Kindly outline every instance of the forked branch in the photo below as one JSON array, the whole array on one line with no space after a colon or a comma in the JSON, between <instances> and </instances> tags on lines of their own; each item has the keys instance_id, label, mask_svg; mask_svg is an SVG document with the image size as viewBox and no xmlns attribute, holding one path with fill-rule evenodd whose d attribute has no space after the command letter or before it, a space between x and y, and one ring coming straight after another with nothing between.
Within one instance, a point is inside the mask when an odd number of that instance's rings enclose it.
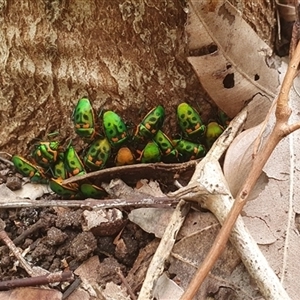
<instances>
[{"instance_id":1,"label":"forked branch","mask_svg":"<svg viewBox=\"0 0 300 300\"><path fill-rule=\"evenodd\" d=\"M239 191L232 207L213 245L204 261L196 273L189 286L180 300L191 300L194 296L204 280L225 248L233 227L238 217L247 201L249 195L261 173L264 166L275 148L280 141L289 134L300 128L300 123L289 125L288 121L291 114L291 110L288 104L289 98L289 93L294 79L297 74L297 70L300 60L300 43L298 43L292 58L289 64L288 69L281 87L276 106L276 122L274 127L266 142L254 157L252 167L247 178Z\"/></svg>"}]
</instances>

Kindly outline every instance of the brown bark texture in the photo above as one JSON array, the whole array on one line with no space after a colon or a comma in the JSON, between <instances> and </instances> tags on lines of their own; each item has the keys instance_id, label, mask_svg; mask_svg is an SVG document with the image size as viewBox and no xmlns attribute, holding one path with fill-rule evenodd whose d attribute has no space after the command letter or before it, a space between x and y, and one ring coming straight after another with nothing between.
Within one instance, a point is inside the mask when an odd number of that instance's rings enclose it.
<instances>
[{"instance_id":1,"label":"brown bark texture","mask_svg":"<svg viewBox=\"0 0 300 300\"><path fill-rule=\"evenodd\" d=\"M186 46L184 28L186 20L185 3L179 1L141 0L113 1L84 1L80 0L68 1L33 1L27 0L21 1L3 1L0 13L1 24L0 35L0 56L1 60L0 91L0 149L11 153L28 154L31 145L41 140L46 140L49 133L59 131L58 140L75 138L71 117L75 105L79 98L86 96L90 98L97 114L102 110L113 110L118 113L128 122L137 124L150 109L159 104L163 104L166 109L165 129L169 133L175 130L175 108L180 102L187 101L200 108L201 113L205 115L211 108L204 100L204 93L191 67L186 60Z\"/></svg>"},{"instance_id":2,"label":"brown bark texture","mask_svg":"<svg viewBox=\"0 0 300 300\"><path fill-rule=\"evenodd\" d=\"M211 105L206 101L207 97L186 58L188 56L184 28L186 20L186 1L137 0L111 1L55 0L13 1L1 1L0 10L1 27L0 32L0 151L6 151L10 153L28 154L31 146L40 140L49 140L48 134L58 131L60 135L56 138L63 141L76 138L71 119L72 112L79 98L85 96L89 97L95 109L96 114L103 110L114 110L134 127L150 109L159 104L165 105L166 111L165 132L172 135L176 130L176 122L175 109L178 104L185 101L193 105L198 109L206 122L211 115ZM243 14L254 7L240 4ZM272 6L268 1L258 1L267 7ZM270 32L265 32L266 36L270 37ZM266 15L274 13L268 10Z\"/></svg>"}]
</instances>

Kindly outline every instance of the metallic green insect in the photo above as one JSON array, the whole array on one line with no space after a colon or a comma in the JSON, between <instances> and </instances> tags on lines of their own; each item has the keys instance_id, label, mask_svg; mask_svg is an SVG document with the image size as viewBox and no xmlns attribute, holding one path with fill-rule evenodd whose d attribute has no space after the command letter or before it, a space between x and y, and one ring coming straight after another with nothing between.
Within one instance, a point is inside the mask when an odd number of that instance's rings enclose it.
<instances>
[{"instance_id":1,"label":"metallic green insect","mask_svg":"<svg viewBox=\"0 0 300 300\"><path fill-rule=\"evenodd\" d=\"M194 143L187 140L179 139L175 139L177 140L173 140L173 145L174 143L175 147L181 155L180 157L182 161L187 161L200 158L205 156L206 154L206 150L204 146L203 145Z\"/></svg>"},{"instance_id":2,"label":"metallic green insect","mask_svg":"<svg viewBox=\"0 0 300 300\"><path fill-rule=\"evenodd\" d=\"M111 146L107 138L99 138L92 143L83 159L85 165L88 169L93 171L98 170L104 168L107 161L110 156L111 152Z\"/></svg>"},{"instance_id":3,"label":"metallic green insect","mask_svg":"<svg viewBox=\"0 0 300 300\"><path fill-rule=\"evenodd\" d=\"M73 146L69 145L64 154L64 163L67 173L69 177L73 176L86 174L86 172L83 164L81 160L78 155Z\"/></svg>"},{"instance_id":4,"label":"metallic green insect","mask_svg":"<svg viewBox=\"0 0 300 300\"><path fill-rule=\"evenodd\" d=\"M137 126L136 131L134 137L137 139L149 139L153 137L162 126L164 121L165 115L165 111L163 107L164 106L159 105L158 106L152 109L144 118L141 123Z\"/></svg>"},{"instance_id":5,"label":"metallic green insect","mask_svg":"<svg viewBox=\"0 0 300 300\"><path fill-rule=\"evenodd\" d=\"M95 127L94 114L92 106L88 98L81 98L78 102L73 112L72 117L73 122L75 127L75 131L80 137L84 139L89 140L93 138L95 134Z\"/></svg>"},{"instance_id":6,"label":"metallic green insect","mask_svg":"<svg viewBox=\"0 0 300 300\"><path fill-rule=\"evenodd\" d=\"M58 155L59 142L55 141L51 141L53 142L41 142L37 145L36 146L31 155L35 162L39 165L44 168L49 168L52 164L56 162Z\"/></svg>"},{"instance_id":7,"label":"metallic green insect","mask_svg":"<svg viewBox=\"0 0 300 300\"><path fill-rule=\"evenodd\" d=\"M12 156L12 161L17 171L24 176L30 178L31 182L38 183L47 183L48 179L45 175L43 169L39 167L34 165L23 157L16 155Z\"/></svg>"},{"instance_id":8,"label":"metallic green insect","mask_svg":"<svg viewBox=\"0 0 300 300\"><path fill-rule=\"evenodd\" d=\"M209 149L217 139L223 132L224 131L223 127L216 122L211 122L207 125L206 134L205 132L206 139L206 143L208 147Z\"/></svg>"},{"instance_id":9,"label":"metallic green insect","mask_svg":"<svg viewBox=\"0 0 300 300\"><path fill-rule=\"evenodd\" d=\"M56 178L61 178L63 180L67 178L68 176L65 166L64 153L60 153L57 160L54 165L52 169L51 167L53 177Z\"/></svg>"},{"instance_id":10,"label":"metallic green insect","mask_svg":"<svg viewBox=\"0 0 300 300\"><path fill-rule=\"evenodd\" d=\"M85 184L81 184L80 189L81 192L84 197L88 198L92 198L97 199L102 198L106 196L107 196L107 194L105 190L100 187L97 186L89 183L83 183Z\"/></svg>"},{"instance_id":11,"label":"metallic green insect","mask_svg":"<svg viewBox=\"0 0 300 300\"><path fill-rule=\"evenodd\" d=\"M62 179L57 179L51 178L49 181L49 185L52 191L66 199L78 199L82 198L82 195L81 195L77 184L69 185L63 185L62 183Z\"/></svg>"},{"instance_id":12,"label":"metallic green insect","mask_svg":"<svg viewBox=\"0 0 300 300\"><path fill-rule=\"evenodd\" d=\"M186 103L182 103L178 105L177 110L177 116L180 128L181 128L185 137L193 141L197 141L204 136L206 128L203 124L201 119L199 115L195 109L188 104Z\"/></svg>"},{"instance_id":13,"label":"metallic green insect","mask_svg":"<svg viewBox=\"0 0 300 300\"><path fill-rule=\"evenodd\" d=\"M159 162L161 159L161 154L160 150L158 146L155 142L151 141L152 142L148 142L141 154L139 161L142 163L152 163Z\"/></svg>"},{"instance_id":14,"label":"metallic green insect","mask_svg":"<svg viewBox=\"0 0 300 300\"><path fill-rule=\"evenodd\" d=\"M173 145L169 138L160 130L158 130L156 134L153 138L153 139L159 147L161 151L162 155L162 161L167 162L178 162L178 151Z\"/></svg>"},{"instance_id":15,"label":"metallic green insect","mask_svg":"<svg viewBox=\"0 0 300 300\"><path fill-rule=\"evenodd\" d=\"M103 115L103 126L104 132L108 140L112 146L113 147L119 147L129 138L126 125L122 119L119 115L112 111L106 111Z\"/></svg>"}]
</instances>

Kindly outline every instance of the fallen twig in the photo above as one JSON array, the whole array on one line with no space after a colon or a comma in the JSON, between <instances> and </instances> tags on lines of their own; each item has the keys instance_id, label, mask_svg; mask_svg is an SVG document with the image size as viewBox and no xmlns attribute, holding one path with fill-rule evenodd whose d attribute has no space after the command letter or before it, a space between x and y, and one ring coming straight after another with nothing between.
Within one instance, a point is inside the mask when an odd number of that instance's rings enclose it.
<instances>
[{"instance_id":1,"label":"fallen twig","mask_svg":"<svg viewBox=\"0 0 300 300\"><path fill-rule=\"evenodd\" d=\"M175 173L176 175L189 171L193 173L197 163L200 160L192 160L187 162L181 163L174 163L170 164L162 163L156 163L138 164L122 166L113 167L104 169L97 171L92 172L82 175L74 176L64 180L61 184L67 184L76 182L88 179L94 178L100 181L103 180L108 181L115 178L123 178L123 177L127 179L131 178L135 180L137 178L153 178L168 177L173 182Z\"/></svg>"},{"instance_id":2,"label":"fallen twig","mask_svg":"<svg viewBox=\"0 0 300 300\"><path fill-rule=\"evenodd\" d=\"M135 199L133 194L131 199L107 199L103 200L93 199L89 198L85 200L21 200L19 199L7 201L4 198L0 203L0 208L7 208L40 207L63 207L91 209L117 208L134 206L135 207L153 207L157 206L161 207L166 206L173 206L177 204L179 200L174 198L166 197L150 197L139 198Z\"/></svg>"},{"instance_id":3,"label":"fallen twig","mask_svg":"<svg viewBox=\"0 0 300 300\"><path fill-rule=\"evenodd\" d=\"M51 283L60 282L70 281L74 279L73 273L71 271L67 271L65 272L61 272L51 273L47 275L37 276L28 278L16 279L9 280L0 282L0 291L2 291L18 287L26 287L30 286L43 285Z\"/></svg>"},{"instance_id":4,"label":"fallen twig","mask_svg":"<svg viewBox=\"0 0 300 300\"><path fill-rule=\"evenodd\" d=\"M153 294L154 286L156 282L159 277L163 272L165 264L166 259L168 258L176 240L177 234L182 225L189 210L190 205L184 201L180 201L177 206L173 213L169 223L165 230L164 234L148 268L145 280L140 291L138 299L141 300L149 300L153 299Z\"/></svg>"},{"instance_id":5,"label":"fallen twig","mask_svg":"<svg viewBox=\"0 0 300 300\"><path fill-rule=\"evenodd\" d=\"M21 265L29 275L33 277L34 276L40 275L35 272L23 257L19 250L14 244L7 234L4 229L5 227L5 223L1 218L0 221L0 240L2 240L7 246L14 255Z\"/></svg>"},{"instance_id":6,"label":"fallen twig","mask_svg":"<svg viewBox=\"0 0 300 300\"><path fill-rule=\"evenodd\" d=\"M288 122L291 112L288 103L289 97L289 93L296 75L300 59L300 44L299 42L291 60L280 91L275 112L276 120L274 128L266 141L254 158L252 167L247 178L238 193L234 203L213 245L201 266L197 271L193 279L181 299L186 300L192 299L205 278L224 249L237 219L245 204L250 193L261 173L266 162L277 145L287 135L300 128L300 123L289 125ZM271 278L275 281L276 285L267 278L261 277L257 283L263 295L268 299L290 299L280 283L276 275ZM196 176L200 176L198 166L195 171ZM195 185L193 192L195 197L195 189Z\"/></svg>"}]
</instances>

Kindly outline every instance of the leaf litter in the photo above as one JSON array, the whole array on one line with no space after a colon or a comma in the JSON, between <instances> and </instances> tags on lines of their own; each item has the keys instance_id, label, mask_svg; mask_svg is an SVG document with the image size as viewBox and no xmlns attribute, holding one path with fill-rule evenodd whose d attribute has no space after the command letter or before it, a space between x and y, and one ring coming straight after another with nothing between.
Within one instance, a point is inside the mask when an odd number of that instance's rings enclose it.
<instances>
[{"instance_id":1,"label":"leaf litter","mask_svg":"<svg viewBox=\"0 0 300 300\"><path fill-rule=\"evenodd\" d=\"M288 139L289 145L271 159L265 171L259 192L255 194L245 209L245 222L253 234L274 270L281 277L284 284L291 296L299 293L295 278L299 277L297 265L297 253L295 249L299 249L299 230L295 221L300 213L300 206L296 196L298 187L297 183L299 170L296 145L300 138L296 133ZM199 211L197 207L187 218L184 225L178 235L178 239L172 251L168 276L172 275L172 281L166 281L172 286L186 286L193 273L204 257L219 228L218 223L211 213L204 211ZM69 236L68 243L53 249L60 254L58 261L50 260L45 262L37 261L45 267L56 268L64 262L68 268L77 270L77 274L81 279L81 288L75 290L82 299L100 299L114 295L116 299L125 299L129 296L120 289L121 278L114 277L115 271L107 270L108 282L102 286L89 275L98 273L100 265L120 267L129 265L123 261L122 265L116 260L110 260L106 263L97 261L98 256L91 256L95 250L82 257L76 257L77 250L72 251L74 258L69 251L71 243L82 229L79 225L82 218L84 210L79 210L77 217L61 226ZM128 281L134 282L130 275L133 269L137 272L144 258L146 262L139 276L139 284L143 279L150 259L157 247L157 241L152 234L161 237L165 226L174 209L141 209L138 213L134 209L129 215L129 219L136 223L148 233L143 232L131 222L129 229L124 229L119 237L107 237L96 240L99 253L112 253L115 249L114 242L120 240L123 233L125 239L131 238L138 239L142 237L143 241L135 250L137 259L132 263L128 275ZM200 291L199 299L210 294L218 295L221 300L231 296L237 299L259 299L257 288L240 262L238 256L233 247L229 244L222 258L205 283L205 288ZM36 210L30 210L26 212L10 212L9 217L6 212L2 212L0 217L10 220L12 226L7 230L12 236L15 228L18 235L23 231L25 226L31 226L30 216ZM56 213L60 210L49 209L43 212L39 209L37 214L49 214L57 221ZM160 298L168 297L163 285L155 291ZM34 248L37 242L28 238L23 245ZM61 219L65 216L70 217L70 209L64 209L59 211ZM32 199L40 197L40 191L34 196L30 189L24 195ZM147 189L146 194L153 189L153 182L141 184ZM52 290L53 294L51 299L62 299L58 291ZM63 260L64 254L69 254L68 261ZM231 186L237 188L240 183L234 182ZM12 194L5 194L12 199L17 197ZM235 174L239 174L240 170L234 168ZM155 195L161 195L161 191L156 190ZM27 288L27 300L31 288ZM141 216L149 215L144 221ZM246 30L243 23L240 30ZM261 225L265 227L263 230L259 229ZM106 289L110 292L105 296ZM10 193L3 188L4 193ZM250 223L247 219L256 221ZM37 289L41 294L43 289ZM87 241L82 239L83 245ZM84 270L79 272L81 266ZM269 90L274 90L272 85ZM43 243L40 238L38 243ZM6 268L11 268L9 263ZM161 280L166 280L164 275ZM134 265L138 261L140 265ZM253 97L255 93L251 92Z\"/></svg>"}]
</instances>

